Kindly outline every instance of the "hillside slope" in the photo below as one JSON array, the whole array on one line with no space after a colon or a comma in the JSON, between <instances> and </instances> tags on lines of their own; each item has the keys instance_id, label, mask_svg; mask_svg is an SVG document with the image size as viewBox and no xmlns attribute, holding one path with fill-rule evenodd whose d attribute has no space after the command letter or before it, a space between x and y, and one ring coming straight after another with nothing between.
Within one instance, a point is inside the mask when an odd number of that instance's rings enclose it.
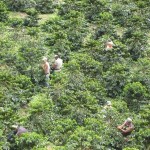
<instances>
[{"instance_id":1,"label":"hillside slope","mask_svg":"<svg viewBox=\"0 0 150 150\"><path fill-rule=\"evenodd\" d=\"M43 0L32 0L24 1L2 0L0 3L0 90L0 149L5 150L87 150L149 150L150 132L150 62L149 33L150 23L149 19L150 13L150 4L149 0L126 0L122 1L116 0L111 1L103 0L65 0L61 1ZM55 54L59 54L63 60L63 67L61 72L51 73L49 82L50 86L48 89L45 85L45 76L42 69L42 58L46 56L52 68ZM122 124L129 116L132 120L135 128L129 136L124 137L116 127ZM8 141L8 136L12 131L12 124L22 125L30 131L21 135L20 137L16 136L10 141ZM112 49L106 49L106 44L109 40L113 41L114 45ZM112 105L110 109L106 106L108 101L111 101Z\"/></svg>"}]
</instances>

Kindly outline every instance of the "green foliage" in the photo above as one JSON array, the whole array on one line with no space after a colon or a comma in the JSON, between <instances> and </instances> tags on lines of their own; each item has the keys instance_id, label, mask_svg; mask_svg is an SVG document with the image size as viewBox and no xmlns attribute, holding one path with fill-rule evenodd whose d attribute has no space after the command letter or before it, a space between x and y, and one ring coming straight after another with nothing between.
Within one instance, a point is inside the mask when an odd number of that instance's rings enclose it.
<instances>
[{"instance_id":1,"label":"green foliage","mask_svg":"<svg viewBox=\"0 0 150 150\"><path fill-rule=\"evenodd\" d=\"M20 138L16 138L16 148L19 149L23 149L27 150L28 149L32 149L40 147L41 144L42 146L43 141L47 139L42 138L44 137L43 136L34 132L29 132L31 133L24 133Z\"/></svg>"},{"instance_id":2,"label":"green foliage","mask_svg":"<svg viewBox=\"0 0 150 150\"><path fill-rule=\"evenodd\" d=\"M106 8L107 11L107 7L106 4L107 4L106 0L102 0L102 1L97 0L93 1L94 0L88 0L90 1L87 0L86 3L87 4L86 7L86 14L85 12L86 18L90 21L96 21L99 17L99 13L103 12Z\"/></svg>"},{"instance_id":3,"label":"green foliage","mask_svg":"<svg viewBox=\"0 0 150 150\"><path fill-rule=\"evenodd\" d=\"M77 125L75 120L69 119L61 119L53 121L53 123L49 128L51 132L49 133L50 139L50 141L54 143L56 145L64 145L68 139L69 137L75 129Z\"/></svg>"},{"instance_id":4,"label":"green foliage","mask_svg":"<svg viewBox=\"0 0 150 150\"><path fill-rule=\"evenodd\" d=\"M146 45L147 40L147 37L146 37L144 32L137 30L134 29L136 28L131 28L133 27L130 28L125 32L123 36L123 40L126 39L127 39L126 41L126 45L128 45L128 50L133 60L137 60L139 58L143 57L144 53L144 51L148 50L147 49L147 43Z\"/></svg>"},{"instance_id":5,"label":"green foliage","mask_svg":"<svg viewBox=\"0 0 150 150\"><path fill-rule=\"evenodd\" d=\"M59 10L58 14L62 16L69 13L70 10L74 10L80 12L80 11L84 11L84 9L86 6L86 5L85 1L79 1L71 0L67 1L69 0L64 0L64 3L62 3L59 9Z\"/></svg>"},{"instance_id":6,"label":"green foliage","mask_svg":"<svg viewBox=\"0 0 150 150\"><path fill-rule=\"evenodd\" d=\"M124 87L130 80L128 79L130 78L128 69L127 67L120 64L115 64L117 65L112 65L112 67L106 72L105 73L103 77L105 81L107 92L107 94L111 97L116 97L120 95L121 94Z\"/></svg>"},{"instance_id":7,"label":"green foliage","mask_svg":"<svg viewBox=\"0 0 150 150\"><path fill-rule=\"evenodd\" d=\"M42 71L42 67L41 69L40 64L41 63L40 61L45 52L46 51L42 48L38 46L38 41L26 41L25 44L23 44L19 50L18 54L18 58L15 60L15 64L18 71L22 73L28 75L26 76L30 77L33 83L38 83L43 80L44 76L43 78L44 75ZM36 45L37 49L35 47Z\"/></svg>"},{"instance_id":8,"label":"green foliage","mask_svg":"<svg viewBox=\"0 0 150 150\"><path fill-rule=\"evenodd\" d=\"M48 0L1 0L0 5L0 15L3 20L0 23L0 88L0 149L21 150L44 150L48 149L69 150L105 150L109 149L114 150L125 150L129 149L140 150L144 150L149 149L150 132L149 128L150 120L149 92L150 92L150 68L148 40L149 34L149 1L135 0L126 0L122 1L118 0L109 1L105 0L60 0L56 1ZM51 66L54 61L54 55L59 53L63 61L63 69L59 72L55 72L50 75L50 88L44 87L44 82L45 76L41 66L43 56L46 56ZM11 130L12 124L19 124L25 126L30 132L15 138L13 143L7 141L7 137ZM129 136L124 137L116 127L124 122L128 117L132 118L135 128ZM113 41L114 45L112 49L106 49L105 44L109 39ZM9 10L26 12L25 13L15 12L10 12L10 20L8 17L7 6ZM106 107L107 101L112 101L112 107ZM47 14L38 14L40 13L49 13ZM39 16L42 21L39 22Z\"/></svg>"},{"instance_id":9,"label":"green foliage","mask_svg":"<svg viewBox=\"0 0 150 150\"><path fill-rule=\"evenodd\" d=\"M22 27L23 25L23 19L15 18L11 18L13 19L9 19L9 22L10 26L14 27L12 28L17 27Z\"/></svg>"},{"instance_id":10,"label":"green foliage","mask_svg":"<svg viewBox=\"0 0 150 150\"><path fill-rule=\"evenodd\" d=\"M141 58L143 59L139 59L137 62L136 61L132 67L134 71L133 71L131 76L132 76L134 82L138 82L138 81L144 85L148 89L148 93L150 89L149 84L150 86L149 81L149 67L150 63L148 59L146 58Z\"/></svg>"},{"instance_id":11,"label":"green foliage","mask_svg":"<svg viewBox=\"0 0 150 150\"><path fill-rule=\"evenodd\" d=\"M74 52L72 57L69 57L73 60L74 59L76 60L76 64L77 62L80 66L80 71L84 73L86 75L84 76L95 77L100 78L100 77L102 73L102 65L101 63L96 61L91 57L86 54L81 54L77 53L76 55Z\"/></svg>"},{"instance_id":12,"label":"green foliage","mask_svg":"<svg viewBox=\"0 0 150 150\"><path fill-rule=\"evenodd\" d=\"M24 26L34 27L38 25L38 21L39 17L38 19L38 13L36 9L32 8L33 9L27 9L26 12L28 15L24 20Z\"/></svg>"},{"instance_id":13,"label":"green foliage","mask_svg":"<svg viewBox=\"0 0 150 150\"><path fill-rule=\"evenodd\" d=\"M0 145L0 149L8 149L9 147L9 146L8 142L7 142L5 137L3 133L3 130L0 130L0 138L1 136ZM1 121L0 124L1 129L4 128L4 125L2 125ZM0 109L0 115L1 113L1 107Z\"/></svg>"},{"instance_id":14,"label":"green foliage","mask_svg":"<svg viewBox=\"0 0 150 150\"><path fill-rule=\"evenodd\" d=\"M0 2L0 22L6 22L8 19L8 13L7 8L5 4L6 3Z\"/></svg>"},{"instance_id":15,"label":"green foliage","mask_svg":"<svg viewBox=\"0 0 150 150\"><path fill-rule=\"evenodd\" d=\"M75 131L73 135L71 135L66 146L67 149L73 149L71 150L80 149L86 148L84 149L93 148L95 147L93 146L97 147L97 145L96 145L98 141L100 141L101 138L100 137L95 135L93 131L87 130L82 127L78 127Z\"/></svg>"},{"instance_id":16,"label":"green foliage","mask_svg":"<svg viewBox=\"0 0 150 150\"><path fill-rule=\"evenodd\" d=\"M138 150L140 149L132 148L125 148L122 150Z\"/></svg>"},{"instance_id":17,"label":"green foliage","mask_svg":"<svg viewBox=\"0 0 150 150\"><path fill-rule=\"evenodd\" d=\"M40 12L43 13L47 14L45 13L53 13L54 11L54 7L55 9L53 0L36 0L36 4L37 4L35 8Z\"/></svg>"},{"instance_id":18,"label":"green foliage","mask_svg":"<svg viewBox=\"0 0 150 150\"><path fill-rule=\"evenodd\" d=\"M113 19L113 15L112 17L111 13L105 12L101 13L100 14L100 19L103 21L108 21Z\"/></svg>"},{"instance_id":19,"label":"green foliage","mask_svg":"<svg viewBox=\"0 0 150 150\"><path fill-rule=\"evenodd\" d=\"M134 83L129 83L125 86L124 91L125 98L130 109L132 109L136 111L139 111L140 107L140 104L146 99L147 95L147 89L139 82L132 82ZM134 108L133 106L134 104Z\"/></svg>"},{"instance_id":20,"label":"green foliage","mask_svg":"<svg viewBox=\"0 0 150 150\"><path fill-rule=\"evenodd\" d=\"M149 147L149 142L150 132L149 128L150 120L150 110L149 112L150 105L148 104L149 105L145 105L141 108L140 113L140 115L142 119L137 123L139 126L139 132L137 134L139 142L140 140L144 141L142 143L146 146L144 147ZM140 128L143 127L143 129Z\"/></svg>"},{"instance_id":21,"label":"green foliage","mask_svg":"<svg viewBox=\"0 0 150 150\"><path fill-rule=\"evenodd\" d=\"M7 106L9 107L5 110L15 110L21 105L21 106L27 103L28 101L28 96L25 94L29 93L27 94L31 95L32 84L30 80L30 79L23 75L12 75L8 73L9 72L3 70L3 73L0 74L1 78L1 84L5 85L4 86L1 90L3 91L3 94L1 96L1 102L3 105L1 106ZM12 111L8 111L9 114ZM9 89L9 88L14 88L10 90ZM6 115L5 118L7 118ZM6 112L7 115L7 111Z\"/></svg>"},{"instance_id":22,"label":"green foliage","mask_svg":"<svg viewBox=\"0 0 150 150\"><path fill-rule=\"evenodd\" d=\"M29 104L31 111L30 109L31 113L38 113L43 111L47 111L52 109L52 101L47 98L46 95L42 94L41 95L37 95L33 97L32 98Z\"/></svg>"},{"instance_id":23,"label":"green foliage","mask_svg":"<svg viewBox=\"0 0 150 150\"><path fill-rule=\"evenodd\" d=\"M96 61L100 61L103 65L103 71L107 71L108 69L112 67L112 64L117 65L119 63L123 64L125 61L124 59L129 57L129 54L127 48L124 44L119 41L114 41L115 45L113 49L108 49L110 50L105 49L104 45L108 38L104 37L101 41L91 40L84 46L86 47L84 51L86 50L91 56L93 56Z\"/></svg>"},{"instance_id":24,"label":"green foliage","mask_svg":"<svg viewBox=\"0 0 150 150\"><path fill-rule=\"evenodd\" d=\"M89 82L87 79L87 82L85 84L88 91L90 91L93 96L98 100L98 104L103 104L106 96L106 89L105 89L103 84L102 83L97 81L98 80L89 79Z\"/></svg>"},{"instance_id":25,"label":"green foliage","mask_svg":"<svg viewBox=\"0 0 150 150\"><path fill-rule=\"evenodd\" d=\"M126 24L127 19L131 14L131 10L129 6L120 4L121 3L114 3L111 5L111 9L113 10L111 10L113 15L115 19L115 22L119 23L122 27L123 26ZM133 8L135 6L131 4Z\"/></svg>"},{"instance_id":26,"label":"green foliage","mask_svg":"<svg viewBox=\"0 0 150 150\"><path fill-rule=\"evenodd\" d=\"M44 31L49 31L47 32L53 33L52 38L50 41L50 46L53 46L53 48L60 52L64 53L66 56L69 52L69 50L74 51L79 51L82 45L82 42L87 33L86 27L87 24L86 24L84 16L82 13L72 10L69 13L64 15L61 21L60 20L58 17L53 19L46 22L43 26ZM61 29L62 31L60 31ZM63 31L63 33L61 32ZM74 30L75 29L77 30ZM68 50L65 50L66 49Z\"/></svg>"},{"instance_id":27,"label":"green foliage","mask_svg":"<svg viewBox=\"0 0 150 150\"><path fill-rule=\"evenodd\" d=\"M24 11L25 9L35 7L36 3L34 0L4 0L10 10L15 11Z\"/></svg>"},{"instance_id":28,"label":"green foliage","mask_svg":"<svg viewBox=\"0 0 150 150\"><path fill-rule=\"evenodd\" d=\"M114 102L113 100L113 106L117 111L117 112L121 113L128 112L129 111L127 105L128 104L124 101L119 99L120 100L116 99L115 100Z\"/></svg>"},{"instance_id":29,"label":"green foliage","mask_svg":"<svg viewBox=\"0 0 150 150\"><path fill-rule=\"evenodd\" d=\"M37 37L39 32L40 32L39 28L35 27L32 27L34 28L30 28L28 31L28 33L30 36L34 36Z\"/></svg>"}]
</instances>

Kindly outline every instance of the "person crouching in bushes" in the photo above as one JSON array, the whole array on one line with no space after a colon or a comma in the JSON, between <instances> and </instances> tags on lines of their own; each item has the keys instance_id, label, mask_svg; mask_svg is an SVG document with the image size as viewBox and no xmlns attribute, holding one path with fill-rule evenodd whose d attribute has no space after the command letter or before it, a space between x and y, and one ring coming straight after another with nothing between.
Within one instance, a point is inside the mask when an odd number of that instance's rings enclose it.
<instances>
[{"instance_id":1,"label":"person crouching in bushes","mask_svg":"<svg viewBox=\"0 0 150 150\"><path fill-rule=\"evenodd\" d=\"M114 44L111 40L110 40L106 42L106 46L105 49L107 50L111 50L113 48Z\"/></svg>"},{"instance_id":2,"label":"person crouching in bushes","mask_svg":"<svg viewBox=\"0 0 150 150\"><path fill-rule=\"evenodd\" d=\"M28 130L22 126L16 125L12 125L12 127L13 131L7 136L7 140L10 142L13 142L14 140L14 136L16 135L20 137L22 134L28 132Z\"/></svg>"},{"instance_id":3,"label":"person crouching in bushes","mask_svg":"<svg viewBox=\"0 0 150 150\"><path fill-rule=\"evenodd\" d=\"M107 101L106 106L105 104L104 109L112 109L112 105L111 101Z\"/></svg>"},{"instance_id":4,"label":"person crouching in bushes","mask_svg":"<svg viewBox=\"0 0 150 150\"><path fill-rule=\"evenodd\" d=\"M117 125L117 130L118 128L121 132L123 136L127 136L131 134L131 133L134 129L134 124L133 126L132 119L131 118L127 118L127 119L122 125L118 126Z\"/></svg>"}]
</instances>

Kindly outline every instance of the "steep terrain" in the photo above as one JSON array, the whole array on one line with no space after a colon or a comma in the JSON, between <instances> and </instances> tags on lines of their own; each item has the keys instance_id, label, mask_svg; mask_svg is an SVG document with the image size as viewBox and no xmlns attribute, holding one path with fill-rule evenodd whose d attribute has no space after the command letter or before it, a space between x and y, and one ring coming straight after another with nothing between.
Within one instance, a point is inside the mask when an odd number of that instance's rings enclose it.
<instances>
[{"instance_id":1,"label":"steep terrain","mask_svg":"<svg viewBox=\"0 0 150 150\"><path fill-rule=\"evenodd\" d=\"M149 150L150 146L150 105L149 101L150 97L150 35L149 31L150 27L150 4L149 0L126 0L122 1L118 0L60 0L56 1L50 0L20 0L16 1L10 0L1 0L0 5L0 94L0 149L5 150L99 150ZM50 75L49 88L45 87L45 77L41 66L43 56L47 56L51 67L54 60L54 55L59 53L64 62L62 71ZM116 127L122 124L128 117L132 118L135 127L130 136L124 137ZM24 134L20 137L15 136L12 141L7 141L7 137L15 123L23 126L30 131ZM114 45L112 49L106 49L105 46L108 40L113 40ZM107 101L111 101L112 105L111 109L106 108Z\"/></svg>"}]
</instances>

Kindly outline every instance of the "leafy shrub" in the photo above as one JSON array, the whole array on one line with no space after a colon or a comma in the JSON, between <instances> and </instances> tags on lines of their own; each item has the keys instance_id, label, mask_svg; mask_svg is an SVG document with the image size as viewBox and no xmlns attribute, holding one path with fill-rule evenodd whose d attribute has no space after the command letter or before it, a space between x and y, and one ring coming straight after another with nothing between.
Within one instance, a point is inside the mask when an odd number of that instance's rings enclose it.
<instances>
[{"instance_id":1,"label":"leafy shrub","mask_svg":"<svg viewBox=\"0 0 150 150\"><path fill-rule=\"evenodd\" d=\"M7 68L6 70L1 70L0 76L1 76L0 84L3 85L1 89L1 96L0 105L2 106L0 110L0 119L4 120L3 121L3 123L6 127L5 131L5 135L6 135L8 131L7 127L13 125L11 124L18 121L18 120L22 121L26 120L22 117L23 118L19 119L20 113L18 116L17 112L19 108L25 107L29 100L29 98L32 94L31 95L32 88L32 84L30 81L30 79L23 75L18 75L17 72L13 72L11 69ZM6 142L3 146L8 146L10 145ZM10 119L11 118L13 119Z\"/></svg>"},{"instance_id":2,"label":"leafy shrub","mask_svg":"<svg viewBox=\"0 0 150 150\"><path fill-rule=\"evenodd\" d=\"M76 128L77 124L75 120L74 119L70 119L64 118L63 119L55 120L54 119L52 124L51 122L51 125L49 127L50 132L49 135L50 139L48 139L56 145L62 145L66 144L67 141L69 137Z\"/></svg>"},{"instance_id":3,"label":"leafy shrub","mask_svg":"<svg viewBox=\"0 0 150 150\"><path fill-rule=\"evenodd\" d=\"M24 26L26 26L33 27L38 25L38 19L39 21L38 14L37 10L32 8L33 9L27 9L26 12L28 15L24 20Z\"/></svg>"},{"instance_id":4,"label":"leafy shrub","mask_svg":"<svg viewBox=\"0 0 150 150\"><path fill-rule=\"evenodd\" d=\"M36 3L34 0L5 0L5 2L10 10L15 11L24 11L25 9L35 7Z\"/></svg>"},{"instance_id":5,"label":"leafy shrub","mask_svg":"<svg viewBox=\"0 0 150 150\"><path fill-rule=\"evenodd\" d=\"M42 94L41 95L37 95L33 97L32 98L32 99L29 104L31 113L36 113L44 111L48 111L48 110L52 109L52 101L47 98L46 95Z\"/></svg>"},{"instance_id":6,"label":"leafy shrub","mask_svg":"<svg viewBox=\"0 0 150 150\"><path fill-rule=\"evenodd\" d=\"M7 8L5 4L6 3L0 2L0 22L6 22L8 19L8 13Z\"/></svg>"},{"instance_id":7,"label":"leafy shrub","mask_svg":"<svg viewBox=\"0 0 150 150\"><path fill-rule=\"evenodd\" d=\"M113 3L111 6L111 11L113 16L115 20L115 22L119 23L121 26L125 26L127 21L127 20L131 14L131 9L129 5L124 5L120 3ZM131 6L134 7L134 5Z\"/></svg>"},{"instance_id":8,"label":"leafy shrub","mask_svg":"<svg viewBox=\"0 0 150 150\"><path fill-rule=\"evenodd\" d=\"M129 27L128 31L127 29L123 35L123 41L126 40L126 45L128 46L128 50L133 60L138 60L138 59L143 57L145 52L147 49L147 37L146 37L144 32L137 30L135 30L135 29L131 27L130 29Z\"/></svg>"},{"instance_id":9,"label":"leafy shrub","mask_svg":"<svg viewBox=\"0 0 150 150\"><path fill-rule=\"evenodd\" d=\"M28 132L30 133L26 133L22 134L22 136L18 138L16 138L16 147L19 149L23 149L21 148L26 149L31 149L41 147L38 145L42 145L42 144L44 140L46 141L43 136L34 132Z\"/></svg>"},{"instance_id":10,"label":"leafy shrub","mask_svg":"<svg viewBox=\"0 0 150 150\"><path fill-rule=\"evenodd\" d=\"M126 66L119 64L115 64L117 65L112 65L112 67L106 72L105 73L103 77L105 81L105 84L108 96L112 97L116 97L121 94L124 87L129 81L129 76L130 78L128 68Z\"/></svg>"},{"instance_id":11,"label":"leafy shrub","mask_svg":"<svg viewBox=\"0 0 150 150\"><path fill-rule=\"evenodd\" d=\"M68 14L69 14L70 11L73 10L80 12L83 12L84 11L84 7L86 7L86 5L85 1L78 1L72 0L74 1L70 0L69 1L65 1L65 3L61 3L61 5L60 5L58 14L61 16Z\"/></svg>"},{"instance_id":12,"label":"leafy shrub","mask_svg":"<svg viewBox=\"0 0 150 150\"><path fill-rule=\"evenodd\" d=\"M23 19L15 18L11 18L13 19L9 19L9 24L13 27L22 27L23 25Z\"/></svg>"},{"instance_id":13,"label":"leafy shrub","mask_svg":"<svg viewBox=\"0 0 150 150\"><path fill-rule=\"evenodd\" d=\"M42 30L46 32L52 33L53 32L61 29L61 26L65 27L62 25L65 25L65 22L62 20L61 20L59 16L56 17L52 18L48 20L43 24L41 26Z\"/></svg>"},{"instance_id":14,"label":"leafy shrub","mask_svg":"<svg viewBox=\"0 0 150 150\"><path fill-rule=\"evenodd\" d=\"M150 108L150 105L149 104L147 105L142 105L140 112L139 120L136 121L137 130L135 131L137 131L136 135L137 139L137 143L140 143L141 147L144 147L145 149L149 149L149 145L150 133L149 127L150 121L150 110L149 112ZM140 150L140 147L139 148Z\"/></svg>"},{"instance_id":15,"label":"leafy shrub","mask_svg":"<svg viewBox=\"0 0 150 150\"><path fill-rule=\"evenodd\" d=\"M127 105L128 104L124 101L119 99L120 100L116 99L113 101L112 107L113 106L117 111L117 112L121 113L128 112L129 111Z\"/></svg>"},{"instance_id":16,"label":"leafy shrub","mask_svg":"<svg viewBox=\"0 0 150 150\"><path fill-rule=\"evenodd\" d=\"M104 12L102 11L107 10L107 8L106 4L107 4L106 0L101 1L97 0L94 1L92 0L88 1L87 0L86 7L86 11L85 15L89 22L99 20L99 13Z\"/></svg>"},{"instance_id":17,"label":"leafy shrub","mask_svg":"<svg viewBox=\"0 0 150 150\"><path fill-rule=\"evenodd\" d=\"M27 5L32 1L14 0L1 0L14 10L23 11L27 12L26 21L26 27L22 27L22 21L19 19L11 19L9 24L0 23L0 31L1 35L0 42L0 85L1 83L0 92L0 149L24 149L43 150L48 149L48 145L55 144L54 149L63 150L76 150L80 149L87 150L108 150L137 149L142 150L149 149L149 136L150 132L149 127L150 121L149 106L150 78L148 43L147 39L149 23L149 0L126 0L122 1L116 0L87 0L81 1L77 0L41 1L42 0L33 1L32 5ZM47 88L41 87L44 77L43 71L40 64L43 56L47 56L51 64L54 53L61 53L64 63L63 67L61 71L51 75L51 87ZM33 132L16 139L16 143L7 143L6 136L14 122L19 122L28 125L29 130ZM130 115L136 128L127 139L123 137L116 127L124 121ZM37 8L39 12L50 12L54 11L54 15L44 15L43 21L49 17L51 18L42 25L38 23L38 15ZM105 43L110 38L115 44L112 50L105 50ZM112 109L104 109L104 105L108 99L112 101ZM10 28L11 23L15 28Z\"/></svg>"},{"instance_id":18,"label":"leafy shrub","mask_svg":"<svg viewBox=\"0 0 150 150\"><path fill-rule=\"evenodd\" d=\"M16 60L15 59L15 64L16 68L18 71L19 72L26 75L31 78L31 80L34 84L38 83L44 79L44 76L43 71L39 64L41 63L40 61L42 56L45 54L45 50L44 48L39 46L40 44L40 42L38 41L27 41L27 39L23 45L22 43L22 47L21 47L18 52L18 56ZM37 47L38 49L34 48Z\"/></svg>"},{"instance_id":19,"label":"leafy shrub","mask_svg":"<svg viewBox=\"0 0 150 150\"><path fill-rule=\"evenodd\" d=\"M102 63L103 65L103 71L107 71L108 69L112 67L112 64L117 65L119 63L123 64L124 63L124 59L128 57L129 57L129 55L126 45L125 45L119 41L117 39L116 41L114 40L115 45L113 49L107 50L105 48L105 42L106 42L108 38L108 36L106 40L106 37L103 37L100 41L96 40L91 40L84 46L87 47L83 50L89 53L95 60Z\"/></svg>"},{"instance_id":20,"label":"leafy shrub","mask_svg":"<svg viewBox=\"0 0 150 150\"><path fill-rule=\"evenodd\" d=\"M4 122L3 125L1 122L0 124L0 129L1 127L0 132L0 138L1 136L0 143L0 149L9 149L9 143L7 141L5 136L4 135L4 130L2 129L6 128L4 126ZM0 108L0 115L1 113L1 106ZM0 118L1 120L1 116Z\"/></svg>"},{"instance_id":21,"label":"leafy shrub","mask_svg":"<svg viewBox=\"0 0 150 150\"><path fill-rule=\"evenodd\" d=\"M40 32L39 28L33 27L29 29L28 30L28 35L37 37L39 32Z\"/></svg>"},{"instance_id":22,"label":"leafy shrub","mask_svg":"<svg viewBox=\"0 0 150 150\"><path fill-rule=\"evenodd\" d=\"M134 148L125 148L122 150L138 150L140 149Z\"/></svg>"},{"instance_id":23,"label":"leafy shrub","mask_svg":"<svg viewBox=\"0 0 150 150\"><path fill-rule=\"evenodd\" d=\"M100 16L99 14L101 20L104 21L108 21L113 19L113 15L112 17L111 13L105 12L101 13L100 12Z\"/></svg>"},{"instance_id":24,"label":"leafy shrub","mask_svg":"<svg viewBox=\"0 0 150 150\"><path fill-rule=\"evenodd\" d=\"M88 91L90 91L91 94L89 95L92 95L98 100L98 104L102 105L102 103L103 105L106 97L106 88L105 88L103 83L102 83L98 80L90 79L86 79L85 86L86 87Z\"/></svg>"},{"instance_id":25,"label":"leafy shrub","mask_svg":"<svg viewBox=\"0 0 150 150\"><path fill-rule=\"evenodd\" d=\"M73 60L74 58L79 65L80 63L80 71L83 72L86 76L93 77L91 76L95 77L100 78L100 76L102 73L102 64L100 62L96 61L91 57L86 54L82 54L78 53L78 54L76 53L72 53L75 55L73 55L69 58Z\"/></svg>"},{"instance_id":26,"label":"leafy shrub","mask_svg":"<svg viewBox=\"0 0 150 150\"><path fill-rule=\"evenodd\" d=\"M36 6L35 8L37 8L35 9L42 13L46 13L44 14L49 13L53 13L55 9L54 5L55 6L53 3L53 0L36 0L37 5Z\"/></svg>"},{"instance_id":27,"label":"leafy shrub","mask_svg":"<svg viewBox=\"0 0 150 150\"><path fill-rule=\"evenodd\" d=\"M130 109L132 109L136 111L139 111L141 103L146 99L147 95L147 89L139 82L132 82L134 83L129 83L126 85L125 86L124 90L123 90L125 97L125 99Z\"/></svg>"},{"instance_id":28,"label":"leafy shrub","mask_svg":"<svg viewBox=\"0 0 150 150\"><path fill-rule=\"evenodd\" d=\"M87 130L83 127L78 127L72 135L70 136L66 145L66 148L69 149L71 148L72 150L81 149L85 149L83 148L89 149L97 147L98 141L101 141L101 137L100 137L96 135L95 135L94 131L88 130ZM103 147L98 147L101 148Z\"/></svg>"},{"instance_id":29,"label":"leafy shrub","mask_svg":"<svg viewBox=\"0 0 150 150\"><path fill-rule=\"evenodd\" d=\"M150 86L149 81L150 83L149 78L149 72L150 70L148 69L150 64L149 60L146 58L142 58L140 59L136 62L133 64L134 68L134 72L133 70L131 77L132 75L132 80L135 82L139 82L143 84L148 90L149 93L150 89Z\"/></svg>"}]
</instances>

